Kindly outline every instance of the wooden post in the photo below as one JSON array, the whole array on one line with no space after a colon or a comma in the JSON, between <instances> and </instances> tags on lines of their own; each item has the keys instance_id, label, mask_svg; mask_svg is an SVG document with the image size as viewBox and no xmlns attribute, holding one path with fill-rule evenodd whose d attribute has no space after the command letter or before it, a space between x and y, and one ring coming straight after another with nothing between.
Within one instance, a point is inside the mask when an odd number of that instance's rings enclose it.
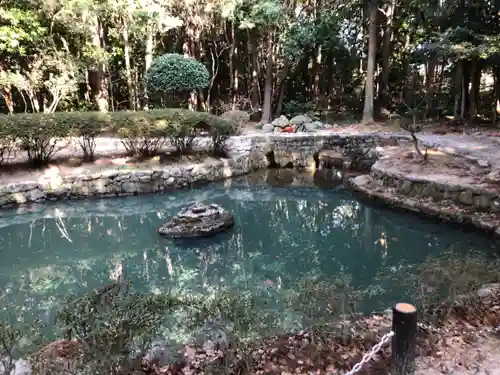
<instances>
[{"instance_id":1,"label":"wooden post","mask_svg":"<svg viewBox=\"0 0 500 375\"><path fill-rule=\"evenodd\" d=\"M393 322L392 329L394 333L392 340L392 362L391 375L413 375L415 371L415 364L417 328L417 310L413 305L406 303L398 303L393 310Z\"/></svg>"}]
</instances>

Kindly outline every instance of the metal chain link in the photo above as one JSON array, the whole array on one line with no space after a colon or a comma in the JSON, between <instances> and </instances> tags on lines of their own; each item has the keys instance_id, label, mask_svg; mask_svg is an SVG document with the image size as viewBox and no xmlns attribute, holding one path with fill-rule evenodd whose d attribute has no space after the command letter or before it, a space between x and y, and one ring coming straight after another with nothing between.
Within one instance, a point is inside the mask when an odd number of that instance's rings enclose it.
<instances>
[{"instance_id":1,"label":"metal chain link","mask_svg":"<svg viewBox=\"0 0 500 375\"><path fill-rule=\"evenodd\" d=\"M351 375L355 374L360 371L365 364L371 360L372 360L376 353L379 352L382 347L383 346L394 336L394 332L390 331L382 337L379 343L378 343L372 347L370 351L364 355L360 362L357 363L350 371L343 375Z\"/></svg>"}]
</instances>

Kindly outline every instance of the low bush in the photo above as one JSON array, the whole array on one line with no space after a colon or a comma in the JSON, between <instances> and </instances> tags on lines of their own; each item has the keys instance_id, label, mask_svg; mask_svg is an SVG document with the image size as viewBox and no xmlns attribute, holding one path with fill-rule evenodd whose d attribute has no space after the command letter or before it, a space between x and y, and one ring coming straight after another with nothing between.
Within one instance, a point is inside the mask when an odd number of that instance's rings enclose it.
<instances>
[{"instance_id":1,"label":"low bush","mask_svg":"<svg viewBox=\"0 0 500 375\"><path fill-rule=\"evenodd\" d=\"M227 137L236 133L237 127L233 121L202 112L196 112L183 109L159 109L148 111L130 112L126 111L109 113L91 112L65 112L49 114L32 114L0 115L0 164L16 147L27 152L29 161L36 166L45 166L58 149L67 146L62 141L74 137L82 150L84 158L89 161L94 158L97 137L103 134L114 135L120 137L127 151L137 156L148 156L159 152L166 144L168 139L179 153L189 152L195 145L198 138L205 135L212 138L214 152L221 154Z\"/></svg>"},{"instance_id":2,"label":"low bush","mask_svg":"<svg viewBox=\"0 0 500 375\"><path fill-rule=\"evenodd\" d=\"M0 128L2 128L3 136L9 137L13 144L26 151L29 161L36 166L46 165L54 154L58 149L60 141L68 136L70 132L68 124L63 117L59 120L59 114L27 114L29 113L10 116L7 115L0 118Z\"/></svg>"}]
</instances>

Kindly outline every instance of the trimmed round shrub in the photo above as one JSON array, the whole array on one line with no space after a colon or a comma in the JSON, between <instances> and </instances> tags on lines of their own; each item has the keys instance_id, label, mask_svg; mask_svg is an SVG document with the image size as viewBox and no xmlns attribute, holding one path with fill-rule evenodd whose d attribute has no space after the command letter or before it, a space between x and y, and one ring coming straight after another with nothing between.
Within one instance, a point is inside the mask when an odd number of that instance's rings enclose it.
<instances>
[{"instance_id":1,"label":"trimmed round shrub","mask_svg":"<svg viewBox=\"0 0 500 375\"><path fill-rule=\"evenodd\" d=\"M145 78L147 90L152 93L173 92L189 92L196 89L200 89L208 87L210 79L210 74L203 64L192 58L185 57L179 54L165 54L158 57L153 61L151 66L146 73Z\"/></svg>"}]
</instances>

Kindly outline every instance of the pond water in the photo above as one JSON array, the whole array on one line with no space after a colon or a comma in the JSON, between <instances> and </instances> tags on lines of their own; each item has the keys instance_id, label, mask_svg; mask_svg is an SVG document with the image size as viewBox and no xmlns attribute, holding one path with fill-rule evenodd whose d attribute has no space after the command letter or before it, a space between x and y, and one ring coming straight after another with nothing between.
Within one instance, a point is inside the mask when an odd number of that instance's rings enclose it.
<instances>
[{"instance_id":1,"label":"pond water","mask_svg":"<svg viewBox=\"0 0 500 375\"><path fill-rule=\"evenodd\" d=\"M421 264L427 257L450 251L462 255L474 249L491 255L499 251L498 243L487 237L397 211L362 203L341 187L320 188L306 187L276 187L236 182L228 186L223 183L168 194L97 200L49 203L0 213L0 247L2 255L0 266L1 307L19 317L38 315L49 319L63 298L108 284L122 275L137 289L157 293L172 291L195 295L214 293L223 288L270 297L274 307L288 314L274 325L280 329L298 328L322 317L328 319L332 311L325 308L327 300L332 298L330 289L310 291L294 300L295 306L279 305L285 295L294 293L309 280L345 285L364 292L358 309L365 312L384 309L399 301L412 299L398 282L382 281L376 276L383 272L396 272L404 266ZM157 228L183 207L194 201L214 202L233 212L236 220L236 226L227 233L199 241L177 242L162 238L157 233Z\"/></svg>"}]
</instances>

